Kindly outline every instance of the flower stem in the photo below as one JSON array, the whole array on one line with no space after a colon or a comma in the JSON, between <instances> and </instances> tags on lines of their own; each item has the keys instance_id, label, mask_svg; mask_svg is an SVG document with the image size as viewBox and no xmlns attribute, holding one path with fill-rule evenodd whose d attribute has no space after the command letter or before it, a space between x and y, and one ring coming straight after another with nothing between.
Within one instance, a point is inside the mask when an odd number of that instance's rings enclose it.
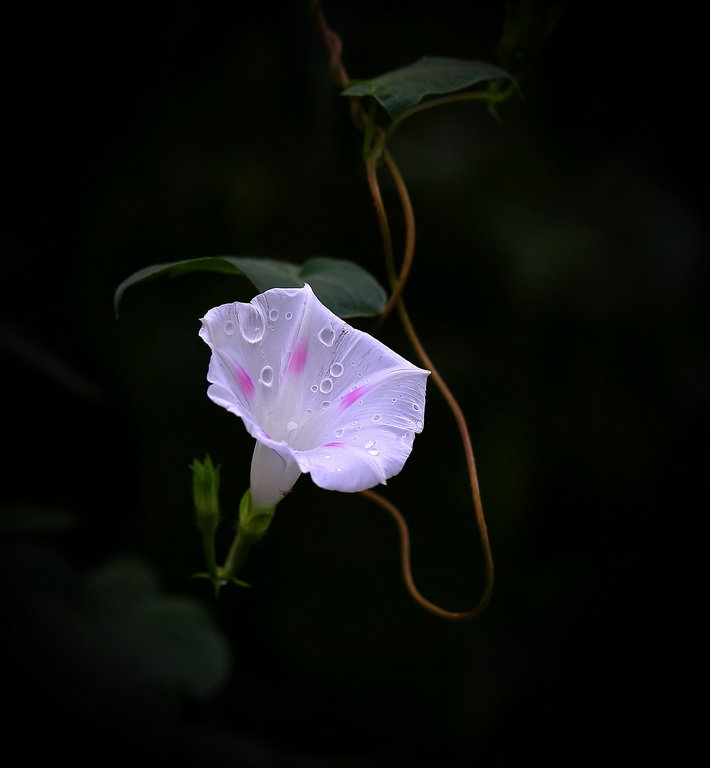
<instances>
[{"instance_id":1,"label":"flower stem","mask_svg":"<svg viewBox=\"0 0 710 768\"><path fill-rule=\"evenodd\" d=\"M258 536L249 535L240 525L233 540L224 564L220 570L220 575L223 580L227 580L238 575L242 568L249 552L254 543L258 540Z\"/></svg>"},{"instance_id":2,"label":"flower stem","mask_svg":"<svg viewBox=\"0 0 710 768\"><path fill-rule=\"evenodd\" d=\"M472 493L472 499L481 540L485 566L485 584L482 596L474 608L465 612L452 612L435 605L422 596L412 579L408 527L399 510L385 498L372 491L362 491L365 496L385 509L394 517L400 532L402 570L406 587L414 599L426 609L442 617L455 620L475 617L484 610L490 599L494 582L494 563L482 503L473 449L465 418L458 403L428 355L415 331L402 298L403 291L412 266L415 246L415 222L412 204L405 182L392 156L386 149L386 141L403 119L418 111L453 101L486 98L489 94L477 92L445 97L416 107L391 124L387 132L373 124L374 111L368 116L357 98L350 98L351 116L357 127L373 132L365 145L370 149L365 158L366 175L378 222L383 245L385 264L392 292L377 327L381 326L396 306L405 331L420 359L431 372L432 378L441 392L455 418L463 445ZM405 244L402 265L398 274L395 265L391 231L377 176L377 166L381 156L393 180L403 208L405 223ZM330 55L330 70L334 81L341 87L349 83L349 77L341 60L343 47L341 39L329 26L319 2L314 0L311 6L315 21Z\"/></svg>"},{"instance_id":3,"label":"flower stem","mask_svg":"<svg viewBox=\"0 0 710 768\"><path fill-rule=\"evenodd\" d=\"M455 418L464 450L472 495L473 504L480 536L485 566L485 583L484 592L477 606L466 613L455 614L435 606L437 615L455 619L470 618L481 613L489 601L494 582L494 564L481 497L476 465L470 434L462 409L426 351L415 330L399 290L396 306L400 319L407 335L423 365L431 371L431 375ZM400 279L395 272L390 225L377 179L376 162L371 156L366 164L368 181L380 228L387 268L394 294ZM379 504L394 516L400 529L402 545L402 564L405 583L413 598L430 611L433 605L424 599L418 591L412 579L409 561L409 538L405 522L398 510L380 495L370 491L364 491L367 497ZM405 256L402 269L406 278L413 258L414 248L415 226L413 211L405 183L393 160L387 162L388 152L385 156L388 169L393 176L405 212L406 230Z\"/></svg>"},{"instance_id":4,"label":"flower stem","mask_svg":"<svg viewBox=\"0 0 710 768\"><path fill-rule=\"evenodd\" d=\"M403 577L407 590L416 602L430 612L440 617L452 620L463 620L473 618L481 614L487 606L491 598L493 586L493 579L492 558L490 562L490 569L487 568L485 588L481 598L476 606L468 611L460 612L450 611L441 607L430 601L421 594L414 581L411 569L410 538L407 523L397 507L378 493L370 490L364 490L361 494L387 511L394 519L397 525L400 537L401 565ZM488 551L490 556L490 547Z\"/></svg>"}]
</instances>

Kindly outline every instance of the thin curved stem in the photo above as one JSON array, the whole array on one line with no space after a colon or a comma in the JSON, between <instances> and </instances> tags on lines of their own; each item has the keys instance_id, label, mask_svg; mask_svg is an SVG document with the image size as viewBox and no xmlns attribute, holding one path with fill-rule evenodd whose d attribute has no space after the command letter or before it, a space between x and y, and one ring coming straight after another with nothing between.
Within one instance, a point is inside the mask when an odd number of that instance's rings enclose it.
<instances>
[{"instance_id":1,"label":"thin curved stem","mask_svg":"<svg viewBox=\"0 0 710 768\"><path fill-rule=\"evenodd\" d=\"M223 578L236 577L243 566L252 545L256 542L256 538L248 535L243 531L242 526L239 526L231 545L226 559L222 569Z\"/></svg>"},{"instance_id":2,"label":"thin curved stem","mask_svg":"<svg viewBox=\"0 0 710 768\"><path fill-rule=\"evenodd\" d=\"M358 99L351 99L351 116L360 129L368 125L373 131L372 140L365 161L367 179L382 238L385 262L392 293L385 309L383 321L396 306L405 331L420 359L431 372L432 378L444 397L456 420L465 453L472 494L472 498L485 562L485 585L482 597L473 609L459 613L445 610L425 599L417 589L411 574L409 536L406 522L397 508L383 497L372 491L362 491L364 495L388 511L396 521L400 532L403 576L408 590L414 599L428 610L444 618L455 619L471 618L480 614L489 602L494 582L494 563L481 498L473 449L467 425L461 408L429 357L416 333L403 301L402 293L412 265L415 242L415 221L411 202L406 185L391 155L385 148L385 142L398 122L393 123L387 133L370 122ZM403 207L405 222L405 249L400 275L396 270L390 225L377 178L377 165L381 155L392 177ZM342 43L339 37L328 25L318 0L312 6L316 22L330 54L330 67L334 80L342 87L350 79L341 61ZM399 121L412 114L447 102L480 98L486 95L480 92L444 97L416 107L405 114Z\"/></svg>"},{"instance_id":3,"label":"thin curved stem","mask_svg":"<svg viewBox=\"0 0 710 768\"><path fill-rule=\"evenodd\" d=\"M408 592L418 604L430 612L440 617L452 620L463 620L473 618L481 614L487 606L491 597L493 584L492 580L487 580L485 590L478 604L472 609L462 612L450 611L440 607L423 596L414 581L411 569L411 561L410 538L407 523L398 508L388 500L376 492L369 490L364 490L361 494L388 512L394 519L399 531L402 575Z\"/></svg>"},{"instance_id":4,"label":"thin curved stem","mask_svg":"<svg viewBox=\"0 0 710 768\"><path fill-rule=\"evenodd\" d=\"M416 333L403 301L400 299L398 306L399 315L408 337L423 364L431 371L432 378L442 394L454 416L460 435L464 450L472 495L472 499L481 541L481 546L484 558L485 570L485 590L480 602L471 615L476 615L481 605L485 606L490 598L494 582L494 564L481 496L474 453L469 431L462 409L428 355Z\"/></svg>"},{"instance_id":5,"label":"thin curved stem","mask_svg":"<svg viewBox=\"0 0 710 768\"><path fill-rule=\"evenodd\" d=\"M418 356L426 368L430 369L432 378L442 394L454 416L460 435L464 450L471 488L473 504L480 536L485 565L485 586L483 595L476 608L461 614L453 614L443 609L437 609L437 614L449 618L466 618L478 615L489 601L494 581L494 565L481 497L473 448L465 418L460 406L433 363L415 331L400 292L396 306L405 331ZM374 151L366 159L367 178L380 229L389 279L396 290L398 278L395 270L391 232L377 177L377 157ZM405 211L405 219L412 218L407 228L407 242L404 250L410 266L414 250L414 218L410 199L404 182L393 161L387 168L396 172L395 182ZM414 585L409 568L408 538L402 535L403 559L403 571L407 588L415 599L430 610L431 604L423 598ZM399 520L393 506L383 498L373 492L363 492L395 516L402 533L403 519Z\"/></svg>"},{"instance_id":6,"label":"thin curved stem","mask_svg":"<svg viewBox=\"0 0 710 768\"><path fill-rule=\"evenodd\" d=\"M379 319L378 328L385 322L401 298L412 267L414 257L416 229L413 209L407 188L403 178L390 152L384 149L383 155L386 166L394 182L402 204L405 223L405 248L401 267L398 275L390 274L391 294Z\"/></svg>"}]
</instances>

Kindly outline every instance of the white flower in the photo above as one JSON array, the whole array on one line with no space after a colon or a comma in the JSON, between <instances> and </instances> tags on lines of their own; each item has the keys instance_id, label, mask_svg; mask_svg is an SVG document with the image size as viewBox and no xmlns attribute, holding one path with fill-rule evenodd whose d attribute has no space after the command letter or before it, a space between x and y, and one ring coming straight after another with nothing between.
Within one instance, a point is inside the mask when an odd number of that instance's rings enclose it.
<instances>
[{"instance_id":1,"label":"white flower","mask_svg":"<svg viewBox=\"0 0 710 768\"><path fill-rule=\"evenodd\" d=\"M255 508L274 508L303 472L310 473L315 483L325 489L352 492L367 489L399 473L412 449L414 436L423 429L426 379L430 372L416 367L365 332L354 329L326 308L307 285L299 289L272 289L255 297L249 304L237 302L212 308L203 318L200 336L212 350L208 374L208 397L241 418L256 442L251 471L252 502Z\"/></svg>"}]
</instances>

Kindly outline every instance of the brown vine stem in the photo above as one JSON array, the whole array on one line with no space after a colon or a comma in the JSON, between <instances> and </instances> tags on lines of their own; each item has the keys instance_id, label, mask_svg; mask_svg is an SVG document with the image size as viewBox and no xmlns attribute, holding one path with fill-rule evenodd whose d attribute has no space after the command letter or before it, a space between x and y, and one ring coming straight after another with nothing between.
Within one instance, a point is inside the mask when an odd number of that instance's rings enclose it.
<instances>
[{"instance_id":1,"label":"brown vine stem","mask_svg":"<svg viewBox=\"0 0 710 768\"><path fill-rule=\"evenodd\" d=\"M393 518L398 528L400 539L401 567L404 581L408 592L419 605L437 616L451 620L464 620L473 618L481 614L489 603L492 591L492 580L484 592L483 596L476 607L470 610L463 612L450 611L440 607L423 596L417 587L412 576L409 532L407 524L398 508L388 500L375 491L365 490L361 494L388 512Z\"/></svg>"},{"instance_id":2,"label":"brown vine stem","mask_svg":"<svg viewBox=\"0 0 710 768\"><path fill-rule=\"evenodd\" d=\"M396 507L375 492L363 491L364 495L384 508L394 517L399 527L402 552L402 566L405 583L413 598L422 606L440 616L452 619L472 618L480 614L490 601L494 583L494 562L482 503L474 453L466 420L461 407L426 351L416 332L401 295L397 302L398 313L404 329L420 360L431 372L431 376L453 414L459 431L464 450L478 529L480 534L485 567L485 584L483 594L477 605L469 611L458 613L439 608L422 597L412 580L409 552L409 538L404 521ZM377 178L376 159L374 151L368 158L366 163L367 177L380 228L390 281L396 283L398 279L395 270L390 226ZM407 226L405 254L414 250L414 218L408 193L402 177L397 173L395 180L404 207L410 211L404 215Z\"/></svg>"},{"instance_id":3,"label":"brown vine stem","mask_svg":"<svg viewBox=\"0 0 710 768\"><path fill-rule=\"evenodd\" d=\"M391 155L385 148L386 133L375 126L372 144L365 160L367 178L382 238L386 266L392 293L383 313L380 326L396 306L405 331L422 363L431 371L432 378L441 392L455 418L460 434L465 454L473 501L485 564L485 584L483 593L476 607L464 612L453 612L440 607L423 597L414 583L411 571L409 534L406 522L398 508L375 491L361 491L362 495L383 508L395 519L400 533L402 571L405 584L411 596L424 608L441 617L454 620L468 619L480 615L489 603L494 583L494 563L481 498L475 460L469 431L461 408L431 360L417 335L402 298L402 293L412 266L415 244L415 220L410 197L404 180ZM377 177L377 165L381 155L394 182L403 208L405 224L405 243L404 254L399 274L396 270L390 225ZM322 35L329 53L331 74L335 82L342 87L350 80L341 61L342 45L340 38L329 26L319 3L315 0L311 7L318 28ZM366 127L368 118L357 98L351 99L351 115L358 128ZM467 94L466 98L481 98L484 94ZM462 100L457 98L444 97L445 101ZM426 104L414 111L427 108Z\"/></svg>"},{"instance_id":4,"label":"brown vine stem","mask_svg":"<svg viewBox=\"0 0 710 768\"><path fill-rule=\"evenodd\" d=\"M397 305L402 295L412 267L415 249L415 222L413 209L407 188L403 178L390 152L384 149L383 155L386 166L395 184L402 205L406 232L404 253L401 267L397 276L392 256L389 258L388 271L391 287L391 293L384 309L378 320L375 330L379 330ZM374 185L369 179L371 191Z\"/></svg>"}]
</instances>

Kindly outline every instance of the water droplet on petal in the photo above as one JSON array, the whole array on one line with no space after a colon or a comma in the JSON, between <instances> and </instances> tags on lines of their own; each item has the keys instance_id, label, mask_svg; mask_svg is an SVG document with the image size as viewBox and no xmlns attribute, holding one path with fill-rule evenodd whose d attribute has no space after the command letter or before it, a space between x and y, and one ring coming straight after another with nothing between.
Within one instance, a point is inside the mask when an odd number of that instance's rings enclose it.
<instances>
[{"instance_id":1,"label":"water droplet on petal","mask_svg":"<svg viewBox=\"0 0 710 768\"><path fill-rule=\"evenodd\" d=\"M288 320L292 319L292 313L290 312L286 312L284 317L285 317L286 320Z\"/></svg>"},{"instance_id":2,"label":"water droplet on petal","mask_svg":"<svg viewBox=\"0 0 710 768\"><path fill-rule=\"evenodd\" d=\"M333 329L328 326L323 327L318 335L319 340L326 346L332 346L335 337L335 333Z\"/></svg>"},{"instance_id":3,"label":"water droplet on petal","mask_svg":"<svg viewBox=\"0 0 710 768\"><path fill-rule=\"evenodd\" d=\"M292 431L298 427L297 423L293 421L289 421L287 425L287 429L288 431Z\"/></svg>"},{"instance_id":4,"label":"water droplet on petal","mask_svg":"<svg viewBox=\"0 0 710 768\"><path fill-rule=\"evenodd\" d=\"M421 421L417 421L416 423L416 427L419 431L420 430L423 428L423 422Z\"/></svg>"},{"instance_id":5,"label":"water droplet on petal","mask_svg":"<svg viewBox=\"0 0 710 768\"><path fill-rule=\"evenodd\" d=\"M345 430L341 426L341 428L336 429L334 433L337 438L338 436L338 438L343 436Z\"/></svg>"},{"instance_id":6,"label":"water droplet on petal","mask_svg":"<svg viewBox=\"0 0 710 768\"><path fill-rule=\"evenodd\" d=\"M375 440L368 440L364 445L365 448L368 449L372 448L375 446L376 442Z\"/></svg>"},{"instance_id":7,"label":"water droplet on petal","mask_svg":"<svg viewBox=\"0 0 710 768\"><path fill-rule=\"evenodd\" d=\"M415 411L419 411L421 410L419 405L415 403L414 405L412 406Z\"/></svg>"},{"instance_id":8,"label":"water droplet on petal","mask_svg":"<svg viewBox=\"0 0 710 768\"><path fill-rule=\"evenodd\" d=\"M324 457L324 459L329 460L332 458L330 454L325 454Z\"/></svg>"},{"instance_id":9,"label":"water droplet on petal","mask_svg":"<svg viewBox=\"0 0 710 768\"><path fill-rule=\"evenodd\" d=\"M336 378L342 375L344 369L342 364L335 362L330 368L330 375Z\"/></svg>"},{"instance_id":10,"label":"water droplet on petal","mask_svg":"<svg viewBox=\"0 0 710 768\"><path fill-rule=\"evenodd\" d=\"M269 311L269 319L273 322L277 321L279 316L279 312L278 310L274 308Z\"/></svg>"},{"instance_id":11,"label":"water droplet on petal","mask_svg":"<svg viewBox=\"0 0 710 768\"><path fill-rule=\"evenodd\" d=\"M381 414L375 414L374 416L373 414L372 420L373 422L377 422L381 420L382 417Z\"/></svg>"},{"instance_id":12,"label":"water droplet on petal","mask_svg":"<svg viewBox=\"0 0 710 768\"><path fill-rule=\"evenodd\" d=\"M315 385L315 384L311 386L311 391L315 393L316 392L318 391L318 385Z\"/></svg>"},{"instance_id":13,"label":"water droplet on petal","mask_svg":"<svg viewBox=\"0 0 710 768\"><path fill-rule=\"evenodd\" d=\"M379 451L378 450L370 449L372 450L368 450L368 454L375 456L379 455Z\"/></svg>"},{"instance_id":14,"label":"water droplet on petal","mask_svg":"<svg viewBox=\"0 0 710 768\"><path fill-rule=\"evenodd\" d=\"M252 304L246 304L241 311L240 324L240 328L242 335L247 342L254 343L261 341L264 335L265 329L265 325L264 318L260 309Z\"/></svg>"},{"instance_id":15,"label":"water droplet on petal","mask_svg":"<svg viewBox=\"0 0 710 768\"><path fill-rule=\"evenodd\" d=\"M274 375L272 367L268 365L261 369L260 380L264 385L269 386L272 384Z\"/></svg>"},{"instance_id":16,"label":"water droplet on petal","mask_svg":"<svg viewBox=\"0 0 710 768\"><path fill-rule=\"evenodd\" d=\"M307 408L305 411L306 415L311 415L313 412L314 411L310 408Z\"/></svg>"},{"instance_id":17,"label":"water droplet on petal","mask_svg":"<svg viewBox=\"0 0 710 768\"><path fill-rule=\"evenodd\" d=\"M333 381L328 378L324 378L320 384L320 391L325 394L329 393L333 388Z\"/></svg>"},{"instance_id":18,"label":"water droplet on petal","mask_svg":"<svg viewBox=\"0 0 710 768\"><path fill-rule=\"evenodd\" d=\"M224 323L224 333L229 336L233 335L235 331L236 326L233 321L230 320Z\"/></svg>"},{"instance_id":19,"label":"water droplet on petal","mask_svg":"<svg viewBox=\"0 0 710 768\"><path fill-rule=\"evenodd\" d=\"M324 409L328 408L331 404L331 402L326 400L321 402L321 408Z\"/></svg>"}]
</instances>

